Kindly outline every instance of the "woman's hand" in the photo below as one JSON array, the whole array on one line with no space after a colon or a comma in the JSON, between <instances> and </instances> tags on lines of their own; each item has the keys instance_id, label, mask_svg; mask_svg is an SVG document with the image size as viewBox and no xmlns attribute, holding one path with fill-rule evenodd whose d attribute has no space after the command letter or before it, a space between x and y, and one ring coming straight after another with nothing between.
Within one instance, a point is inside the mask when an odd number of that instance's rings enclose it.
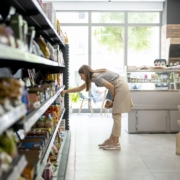
<instances>
[{"instance_id":1,"label":"woman's hand","mask_svg":"<svg viewBox=\"0 0 180 180\"><path fill-rule=\"evenodd\" d=\"M61 93L61 96L63 96L66 92L64 89Z\"/></svg>"},{"instance_id":2,"label":"woman's hand","mask_svg":"<svg viewBox=\"0 0 180 180\"><path fill-rule=\"evenodd\" d=\"M109 109L113 107L113 101L107 100L105 106L105 108Z\"/></svg>"}]
</instances>

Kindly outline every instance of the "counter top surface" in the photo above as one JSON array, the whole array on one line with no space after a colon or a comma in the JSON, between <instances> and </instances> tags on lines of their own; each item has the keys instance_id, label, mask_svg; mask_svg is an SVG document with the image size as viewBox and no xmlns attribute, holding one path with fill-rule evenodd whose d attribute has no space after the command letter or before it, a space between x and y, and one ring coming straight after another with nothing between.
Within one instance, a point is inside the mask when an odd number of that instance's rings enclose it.
<instances>
[{"instance_id":1,"label":"counter top surface","mask_svg":"<svg viewBox=\"0 0 180 180\"><path fill-rule=\"evenodd\" d=\"M176 92L176 93L180 91L180 90L130 90L130 92Z\"/></svg>"}]
</instances>

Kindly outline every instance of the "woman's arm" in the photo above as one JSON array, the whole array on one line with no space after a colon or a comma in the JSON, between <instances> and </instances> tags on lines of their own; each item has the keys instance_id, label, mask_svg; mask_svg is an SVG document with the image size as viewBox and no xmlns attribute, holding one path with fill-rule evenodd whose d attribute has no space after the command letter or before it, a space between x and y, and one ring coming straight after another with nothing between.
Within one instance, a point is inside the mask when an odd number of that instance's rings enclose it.
<instances>
[{"instance_id":1,"label":"woman's arm","mask_svg":"<svg viewBox=\"0 0 180 180\"><path fill-rule=\"evenodd\" d=\"M78 87L73 88L65 90L62 91L61 94L72 93L79 92L83 90L84 88L85 90L86 85L85 87L85 82L84 84Z\"/></svg>"},{"instance_id":2,"label":"woman's arm","mask_svg":"<svg viewBox=\"0 0 180 180\"><path fill-rule=\"evenodd\" d=\"M108 89L109 89L111 96L112 100L114 100L115 93L114 86L114 85L105 80L104 81L103 86L107 88Z\"/></svg>"}]
</instances>

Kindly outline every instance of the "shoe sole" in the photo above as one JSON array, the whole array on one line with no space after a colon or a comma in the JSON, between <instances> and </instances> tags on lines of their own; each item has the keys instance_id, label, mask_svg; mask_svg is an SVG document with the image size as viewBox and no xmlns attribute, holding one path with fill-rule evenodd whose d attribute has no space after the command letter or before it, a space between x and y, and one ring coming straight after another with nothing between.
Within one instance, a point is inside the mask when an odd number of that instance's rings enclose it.
<instances>
[{"instance_id":1,"label":"shoe sole","mask_svg":"<svg viewBox=\"0 0 180 180\"><path fill-rule=\"evenodd\" d=\"M110 148L106 147L102 149L107 150L121 150L121 147L116 147Z\"/></svg>"},{"instance_id":2,"label":"shoe sole","mask_svg":"<svg viewBox=\"0 0 180 180\"><path fill-rule=\"evenodd\" d=\"M106 148L108 145L104 146L97 146L100 148Z\"/></svg>"}]
</instances>

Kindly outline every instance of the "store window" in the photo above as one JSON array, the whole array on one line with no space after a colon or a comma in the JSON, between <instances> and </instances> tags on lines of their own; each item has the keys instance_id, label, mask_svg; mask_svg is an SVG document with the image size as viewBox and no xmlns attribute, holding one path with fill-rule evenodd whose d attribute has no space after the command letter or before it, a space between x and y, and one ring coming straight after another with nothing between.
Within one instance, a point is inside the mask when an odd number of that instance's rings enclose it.
<instances>
[{"instance_id":1,"label":"store window","mask_svg":"<svg viewBox=\"0 0 180 180\"><path fill-rule=\"evenodd\" d=\"M88 27L84 26L79 26L81 27L75 26L63 26L62 28L63 32L66 32L68 37L69 43L69 68L70 66L69 73L70 71L69 81L70 87L75 87L83 84L85 82L81 80L79 75L78 73L78 69L84 64L88 64ZM72 104L73 108L79 108L80 106L80 101L77 102ZM86 108L88 107L87 105L82 108Z\"/></svg>"},{"instance_id":2,"label":"store window","mask_svg":"<svg viewBox=\"0 0 180 180\"><path fill-rule=\"evenodd\" d=\"M112 12L93 12L91 18L92 23L124 23L124 13Z\"/></svg>"},{"instance_id":3,"label":"store window","mask_svg":"<svg viewBox=\"0 0 180 180\"><path fill-rule=\"evenodd\" d=\"M96 27L92 27L91 44L91 65L93 69L104 68L111 70L118 73L122 75L123 74L124 60L124 27L114 26L94 26ZM93 108L99 108L98 104L93 104ZM102 89L99 90L102 91Z\"/></svg>"},{"instance_id":4,"label":"store window","mask_svg":"<svg viewBox=\"0 0 180 180\"><path fill-rule=\"evenodd\" d=\"M142 66L143 65L153 65L153 60L160 58L160 13L158 12L91 12L57 12L57 18L60 22L61 28L64 32L66 32L69 40L70 52L70 86L75 86L84 83L81 81L77 72L79 68L82 64L89 64L93 69L102 68L106 68L116 72L124 76L124 65L126 61L128 65ZM74 108L79 109L80 105L79 103L74 104ZM88 28L91 32L91 37L89 38ZM92 108L98 108L100 107L94 104ZM82 108L88 109L88 105L87 105ZM127 15L127 19L125 18L125 14Z\"/></svg>"},{"instance_id":5,"label":"store window","mask_svg":"<svg viewBox=\"0 0 180 180\"><path fill-rule=\"evenodd\" d=\"M60 21L60 25L62 23L74 23L72 24L77 23L88 23L88 13L86 12L57 12L56 14L56 18Z\"/></svg>"},{"instance_id":6,"label":"store window","mask_svg":"<svg viewBox=\"0 0 180 180\"><path fill-rule=\"evenodd\" d=\"M159 32L159 27L141 26L135 26L131 27L128 27L128 59L127 64L130 65L140 66L144 65L151 66L153 65L154 60L159 58L159 39L160 41Z\"/></svg>"},{"instance_id":7,"label":"store window","mask_svg":"<svg viewBox=\"0 0 180 180\"><path fill-rule=\"evenodd\" d=\"M114 26L95 26L97 27L92 27L92 31L91 56L91 63L93 68L106 68L117 72L121 75L123 64L124 66L124 56L123 58L124 52L124 27Z\"/></svg>"},{"instance_id":8,"label":"store window","mask_svg":"<svg viewBox=\"0 0 180 180\"><path fill-rule=\"evenodd\" d=\"M160 13L156 12L158 13L154 12L148 12L150 13L146 12L129 12L128 15L128 23L140 23L138 24L143 23L160 23Z\"/></svg>"}]
</instances>

